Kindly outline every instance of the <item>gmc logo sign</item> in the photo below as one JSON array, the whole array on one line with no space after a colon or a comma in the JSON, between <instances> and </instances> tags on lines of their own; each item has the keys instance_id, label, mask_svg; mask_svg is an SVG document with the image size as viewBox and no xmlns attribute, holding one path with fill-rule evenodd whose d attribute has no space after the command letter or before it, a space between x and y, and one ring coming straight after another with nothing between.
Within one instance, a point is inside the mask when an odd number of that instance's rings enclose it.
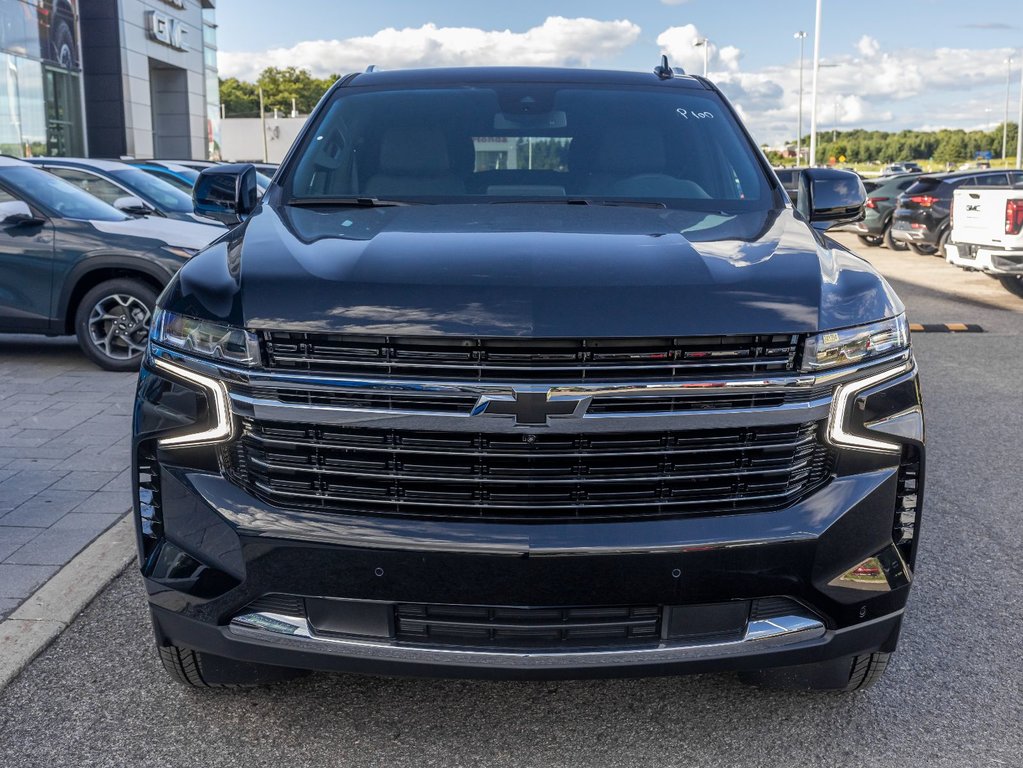
<instances>
[{"instance_id":1,"label":"gmc logo sign","mask_svg":"<svg viewBox=\"0 0 1023 768\"><path fill-rule=\"evenodd\" d=\"M189 49L185 40L186 30L181 22L157 11L147 11L147 31L150 39L178 50L185 51Z\"/></svg>"}]
</instances>

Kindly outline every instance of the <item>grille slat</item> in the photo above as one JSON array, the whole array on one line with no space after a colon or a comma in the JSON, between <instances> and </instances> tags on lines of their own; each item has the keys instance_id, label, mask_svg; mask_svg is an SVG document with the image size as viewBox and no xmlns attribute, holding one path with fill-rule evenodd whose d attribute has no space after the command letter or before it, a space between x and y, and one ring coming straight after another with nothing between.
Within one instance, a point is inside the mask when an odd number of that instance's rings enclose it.
<instances>
[{"instance_id":1,"label":"grille slat","mask_svg":"<svg viewBox=\"0 0 1023 768\"><path fill-rule=\"evenodd\" d=\"M229 474L237 483L277 505L359 514L387 514L450 518L469 517L508 520L542 520L715 513L776 508L790 503L824 480L829 472L828 450L818 440L818 423L752 428L598 435L449 433L322 425L294 425L245 419L242 437L226 455Z\"/></svg>"},{"instance_id":2,"label":"grille slat","mask_svg":"<svg viewBox=\"0 0 1023 768\"><path fill-rule=\"evenodd\" d=\"M479 606L399 604L395 606L395 632L397 641L445 645L470 645L542 647L637 644L657 642L660 636L661 612L659 606L644 606L560 608L513 608Z\"/></svg>"},{"instance_id":3,"label":"grille slat","mask_svg":"<svg viewBox=\"0 0 1023 768\"><path fill-rule=\"evenodd\" d=\"M671 380L726 374L730 376L757 375L793 371L800 337L793 335L764 335L713 337L664 337L644 339L495 339L468 337L378 337L357 335L264 331L263 344L267 365L272 369L319 371L372 378L413 377L426 380L493 381L559 381Z\"/></svg>"}]
</instances>

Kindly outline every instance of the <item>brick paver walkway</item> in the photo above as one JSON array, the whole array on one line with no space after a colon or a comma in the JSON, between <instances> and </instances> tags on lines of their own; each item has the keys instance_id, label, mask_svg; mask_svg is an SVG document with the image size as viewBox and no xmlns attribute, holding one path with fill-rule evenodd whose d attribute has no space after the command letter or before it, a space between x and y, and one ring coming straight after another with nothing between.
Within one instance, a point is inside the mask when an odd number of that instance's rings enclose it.
<instances>
[{"instance_id":1,"label":"brick paver walkway","mask_svg":"<svg viewBox=\"0 0 1023 768\"><path fill-rule=\"evenodd\" d=\"M0 620L130 508L130 418L135 375L104 372L83 357L72 339L0 335Z\"/></svg>"}]
</instances>

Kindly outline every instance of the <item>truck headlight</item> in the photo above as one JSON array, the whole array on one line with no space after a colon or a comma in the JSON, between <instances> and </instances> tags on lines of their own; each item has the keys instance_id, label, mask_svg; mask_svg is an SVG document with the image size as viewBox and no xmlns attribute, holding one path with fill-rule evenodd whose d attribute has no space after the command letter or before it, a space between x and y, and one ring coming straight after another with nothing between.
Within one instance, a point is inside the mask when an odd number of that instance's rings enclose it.
<instances>
[{"instance_id":1,"label":"truck headlight","mask_svg":"<svg viewBox=\"0 0 1023 768\"><path fill-rule=\"evenodd\" d=\"M158 309L151 327L150 340L160 345L217 361L232 363L251 367L260 364L259 344L256 335L243 329L216 323Z\"/></svg>"},{"instance_id":2,"label":"truck headlight","mask_svg":"<svg viewBox=\"0 0 1023 768\"><path fill-rule=\"evenodd\" d=\"M814 372L862 362L907 348L910 342L909 327L904 314L896 317L865 325L818 334L807 339L803 359L803 371Z\"/></svg>"}]
</instances>

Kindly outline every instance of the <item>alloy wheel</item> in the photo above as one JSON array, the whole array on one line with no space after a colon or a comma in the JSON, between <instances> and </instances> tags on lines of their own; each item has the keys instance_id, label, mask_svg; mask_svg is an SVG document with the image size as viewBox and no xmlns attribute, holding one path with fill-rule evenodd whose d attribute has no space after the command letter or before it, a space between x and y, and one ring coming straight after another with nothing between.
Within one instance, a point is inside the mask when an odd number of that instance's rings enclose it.
<instances>
[{"instance_id":1,"label":"alloy wheel","mask_svg":"<svg viewBox=\"0 0 1023 768\"><path fill-rule=\"evenodd\" d=\"M88 324L89 334L94 345L108 357L115 360L129 360L143 353L146 346L151 318L151 311L139 298L126 294L113 294L102 299L96 303L90 313Z\"/></svg>"}]
</instances>

